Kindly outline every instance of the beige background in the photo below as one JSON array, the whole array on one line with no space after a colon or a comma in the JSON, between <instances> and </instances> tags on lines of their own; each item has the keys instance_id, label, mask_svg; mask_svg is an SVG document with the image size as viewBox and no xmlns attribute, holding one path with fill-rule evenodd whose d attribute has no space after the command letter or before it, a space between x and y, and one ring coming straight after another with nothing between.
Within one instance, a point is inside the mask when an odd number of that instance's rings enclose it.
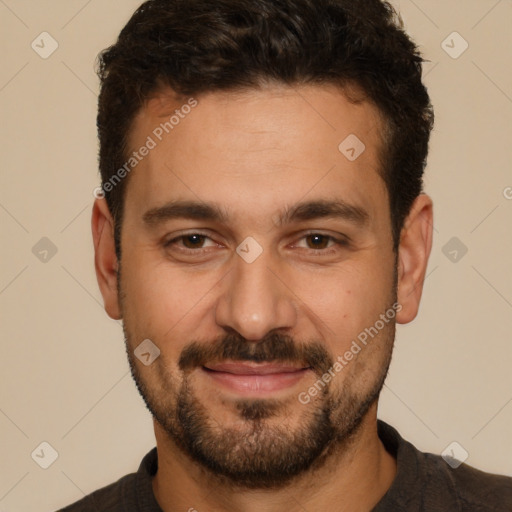
<instances>
[{"instance_id":1,"label":"beige background","mask_svg":"<svg viewBox=\"0 0 512 512\"><path fill-rule=\"evenodd\" d=\"M2 440L0 487L0 512L54 510L136 469L142 456L154 443L151 420L130 378L120 325L106 317L95 279L89 221L94 189L97 185L95 114L98 84L94 71L95 55L112 42L140 1L86 0L0 0L0 28L2 64L0 70L1 165L0 210L2 249L0 282L1 340L0 436ZM403 0L397 2L408 28L429 60L426 79L437 114L425 187L433 197L436 206L435 239L420 317L412 324L399 328L394 359L381 401L380 415L422 450L440 453L454 440L469 452L468 463L484 470L512 475L512 345L512 234L512 133L512 0ZM58 452L58 459L45 471L35 463L30 454L45 440ZM469 43L469 48L455 60L440 45L455 30ZM58 42L58 49L45 60L30 47L44 30ZM32 249L43 236L49 238L58 250L55 255L48 254ZM454 247L442 248L455 236L469 251L453 263ZM447 42L456 53L463 42L451 36Z\"/></svg>"}]
</instances>

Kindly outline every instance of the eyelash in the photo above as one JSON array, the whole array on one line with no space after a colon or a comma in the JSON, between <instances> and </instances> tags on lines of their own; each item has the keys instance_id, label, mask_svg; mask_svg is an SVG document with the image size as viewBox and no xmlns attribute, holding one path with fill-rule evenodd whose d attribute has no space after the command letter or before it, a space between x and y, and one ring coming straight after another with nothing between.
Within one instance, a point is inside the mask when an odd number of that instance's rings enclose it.
<instances>
[{"instance_id":1,"label":"eyelash","mask_svg":"<svg viewBox=\"0 0 512 512\"><path fill-rule=\"evenodd\" d=\"M319 256L331 254L337 250L336 246L346 248L350 245L348 238L337 238L331 235L327 235L321 232L311 231L301 236L299 240L303 240L312 236L318 236L326 238L328 243L335 244L323 249L301 248L309 254ZM164 248L169 248L188 237L195 236L203 237L209 240L213 241L209 236L200 232L194 231L189 233L185 233L170 240L164 242ZM211 247L193 249L182 246L178 249L182 252L192 255L201 255L207 252Z\"/></svg>"}]
</instances>

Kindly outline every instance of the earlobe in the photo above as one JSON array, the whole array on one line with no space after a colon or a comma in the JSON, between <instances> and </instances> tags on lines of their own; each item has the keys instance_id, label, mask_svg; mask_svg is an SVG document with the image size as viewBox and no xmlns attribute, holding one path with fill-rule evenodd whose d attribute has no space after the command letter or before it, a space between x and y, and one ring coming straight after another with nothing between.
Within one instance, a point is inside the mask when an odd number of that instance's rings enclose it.
<instances>
[{"instance_id":1,"label":"earlobe","mask_svg":"<svg viewBox=\"0 0 512 512\"><path fill-rule=\"evenodd\" d=\"M402 230L398 258L398 302L402 305L402 309L397 315L397 322L404 324L413 320L418 313L428 261L432 245L433 217L433 208L432 201L428 195L422 194L417 197L405 222Z\"/></svg>"},{"instance_id":2,"label":"earlobe","mask_svg":"<svg viewBox=\"0 0 512 512\"><path fill-rule=\"evenodd\" d=\"M110 317L117 320L121 318L121 313L119 305L117 276L118 266L118 260L115 252L114 233L114 223L107 204L105 198L100 198L95 201L93 208L91 223L95 254L95 267L98 284L104 300L104 306L107 313Z\"/></svg>"}]
</instances>

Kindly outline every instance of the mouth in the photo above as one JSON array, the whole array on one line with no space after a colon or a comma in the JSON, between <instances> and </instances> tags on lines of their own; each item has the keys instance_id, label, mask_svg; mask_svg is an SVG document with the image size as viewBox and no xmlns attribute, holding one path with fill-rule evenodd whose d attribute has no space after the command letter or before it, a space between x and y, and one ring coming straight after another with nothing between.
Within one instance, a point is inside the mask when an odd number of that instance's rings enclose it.
<instances>
[{"instance_id":1,"label":"mouth","mask_svg":"<svg viewBox=\"0 0 512 512\"><path fill-rule=\"evenodd\" d=\"M281 390L293 387L300 381L311 371L311 367L296 366L285 364L266 363L260 364L255 363L226 362L215 364L207 364L201 368L208 378L216 384L235 393L241 394L258 395Z\"/></svg>"}]
</instances>

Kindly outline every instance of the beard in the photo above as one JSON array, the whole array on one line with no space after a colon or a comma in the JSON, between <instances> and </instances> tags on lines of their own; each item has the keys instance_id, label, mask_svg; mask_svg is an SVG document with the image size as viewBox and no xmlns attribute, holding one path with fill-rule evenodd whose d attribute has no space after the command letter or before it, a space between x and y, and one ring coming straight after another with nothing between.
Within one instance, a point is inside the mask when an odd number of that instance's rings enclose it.
<instances>
[{"instance_id":1,"label":"beard","mask_svg":"<svg viewBox=\"0 0 512 512\"><path fill-rule=\"evenodd\" d=\"M362 392L356 371L350 374L337 389L332 385L336 378L329 382L307 406L299 403L295 394L289 400L247 398L229 401L237 417L236 426L224 425L215 420L194 390L193 371L199 369L208 362L229 360L238 361L298 363L310 367L319 378L335 363L320 343L297 344L290 336L273 333L257 343L249 342L237 334L229 334L213 343L192 342L182 352L177 364L183 377L179 381L158 358L153 364L158 385L150 384L134 358L132 337L123 321L128 358L135 383L149 410L171 440L187 457L207 470L224 484L243 489L280 489L295 478L322 467L333 454L348 447L354 439L371 406L378 400L389 368L395 332L395 322L391 321L371 343L381 345L379 370ZM295 428L285 425L287 418L298 413L300 417Z\"/></svg>"},{"instance_id":2,"label":"beard","mask_svg":"<svg viewBox=\"0 0 512 512\"><path fill-rule=\"evenodd\" d=\"M288 335L271 332L257 343L249 342L235 331L212 342L191 342L182 350L178 363L182 376L180 381L158 357L152 364L156 384L150 383L143 367L136 363L134 351L136 337L123 313L123 329L127 354L132 376L147 408L171 441L185 456L205 469L222 484L243 490L275 490L283 488L294 479L321 468L337 453L344 453L355 439L370 409L378 400L390 367L396 329L396 321L394 316L370 343L380 349L368 355L378 360L377 371L368 378L364 361L358 366L359 372L366 372L363 380L357 371L352 372L337 389L332 385L336 377L321 388L318 398L306 404L292 398L290 404L283 400L246 398L232 401L238 418L237 427L225 426L214 419L195 392L191 381L193 372L211 362L233 361L263 363L289 363L309 368L320 378L334 366L335 361L320 342L298 343ZM395 259L392 289L386 310L392 309L397 302L398 267ZM301 413L297 428L291 428L283 424L288 415L294 414L298 406ZM118 294L122 313L127 298L121 287L121 266L117 274ZM358 364L359 353L351 364Z\"/></svg>"}]
</instances>

